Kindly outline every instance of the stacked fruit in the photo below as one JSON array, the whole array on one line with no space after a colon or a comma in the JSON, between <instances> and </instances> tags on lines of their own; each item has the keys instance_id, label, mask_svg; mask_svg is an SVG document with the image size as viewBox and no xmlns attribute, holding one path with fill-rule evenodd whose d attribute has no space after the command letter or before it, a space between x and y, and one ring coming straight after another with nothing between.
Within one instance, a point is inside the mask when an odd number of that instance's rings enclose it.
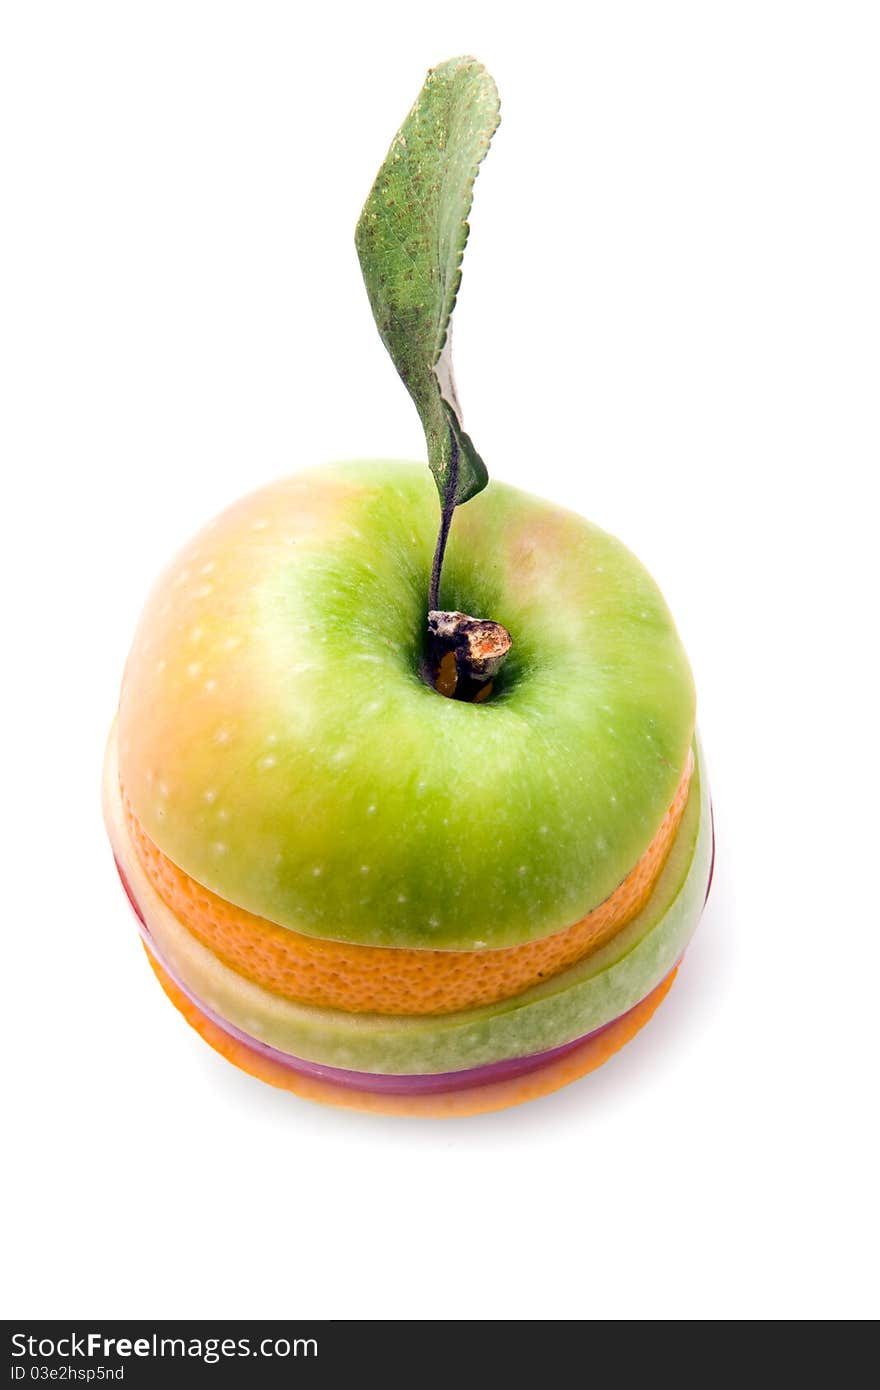
<instances>
[{"instance_id":1,"label":"stacked fruit","mask_svg":"<svg viewBox=\"0 0 880 1390\"><path fill-rule=\"evenodd\" d=\"M453 389L420 400L426 377L396 349L395 321L376 317L423 417L441 497L441 536L436 544L436 494L424 470L409 464L357 463L309 471L252 494L207 526L163 575L148 602L129 657L105 768L105 811L112 844L152 964L167 993L207 1041L245 1070L302 1095L366 1109L423 1114L457 1114L494 1109L552 1090L598 1065L640 1029L667 990L707 895L712 853L711 815L694 732L694 690L687 661L662 596L640 564L620 543L580 518L498 483L483 491L482 463L460 426ZM473 104L494 92L479 64L458 61L430 75L426 100ZM382 174L362 220L359 250L368 259L389 187ZM430 370L438 382L453 294ZM459 637L479 630L479 650Z\"/></svg>"}]
</instances>

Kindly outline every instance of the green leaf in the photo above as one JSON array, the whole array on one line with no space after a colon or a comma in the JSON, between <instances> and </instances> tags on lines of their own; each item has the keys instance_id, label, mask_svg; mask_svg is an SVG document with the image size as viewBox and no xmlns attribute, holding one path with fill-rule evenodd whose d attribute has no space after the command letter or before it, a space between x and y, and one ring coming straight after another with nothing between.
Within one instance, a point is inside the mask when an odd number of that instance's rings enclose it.
<instances>
[{"instance_id":1,"label":"green leaf","mask_svg":"<svg viewBox=\"0 0 880 1390\"><path fill-rule=\"evenodd\" d=\"M458 57L431 69L414 105L395 138L364 207L356 229L356 245L372 310L382 339L419 412L426 435L429 461L444 508L463 503L483 489L489 480L485 465L462 427L451 365L451 318L461 279L461 262L468 235L474 180L500 119L497 89L486 69L472 57Z\"/></svg>"}]
</instances>

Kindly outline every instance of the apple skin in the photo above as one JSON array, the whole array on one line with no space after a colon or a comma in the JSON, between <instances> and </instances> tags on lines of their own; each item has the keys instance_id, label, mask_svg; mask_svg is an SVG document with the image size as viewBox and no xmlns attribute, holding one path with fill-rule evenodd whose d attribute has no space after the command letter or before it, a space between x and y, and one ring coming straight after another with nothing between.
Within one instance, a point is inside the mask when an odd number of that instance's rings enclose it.
<instances>
[{"instance_id":1,"label":"apple skin","mask_svg":"<svg viewBox=\"0 0 880 1390\"><path fill-rule=\"evenodd\" d=\"M293 1056L333 1067L380 1074L408 1075L453 1072L552 1049L601 1027L620 1016L649 995L679 962L702 913L711 874L713 837L709 792L698 751L689 798L676 839L650 898L638 916L604 946L565 971L508 1000L455 1014L415 1017L363 1015L296 1004L255 985L222 963L181 925L145 876L127 834L121 808L115 737L111 733L105 767L104 786L105 819L119 866L160 960L197 1000L256 1040Z\"/></svg>"},{"instance_id":2,"label":"apple skin","mask_svg":"<svg viewBox=\"0 0 880 1390\"><path fill-rule=\"evenodd\" d=\"M369 945L465 949L511 946L569 927L607 897L647 849L672 799L693 738L695 700L690 670L668 609L650 575L621 543L581 518L498 482L456 512L444 570L442 605L495 619L509 628L515 645L492 699L481 706L447 700L420 679L427 585L438 515L435 486L423 464L362 462L326 466L268 486L237 503L203 530L163 574L148 600L126 668L118 713L121 782L141 825L162 851L192 877L239 907L306 934Z\"/></svg>"}]
</instances>

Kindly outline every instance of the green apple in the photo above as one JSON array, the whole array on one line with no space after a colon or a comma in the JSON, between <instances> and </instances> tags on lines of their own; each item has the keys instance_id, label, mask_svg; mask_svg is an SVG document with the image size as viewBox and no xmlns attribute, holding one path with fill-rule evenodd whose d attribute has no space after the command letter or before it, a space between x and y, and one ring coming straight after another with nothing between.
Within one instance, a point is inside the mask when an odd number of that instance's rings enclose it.
<instances>
[{"instance_id":1,"label":"green apple","mask_svg":"<svg viewBox=\"0 0 880 1390\"><path fill-rule=\"evenodd\" d=\"M405 462L350 462L314 469L253 492L210 523L164 571L147 602L127 664L105 769L105 812L114 852L165 986L196 1027L244 1066L295 1090L296 1065L335 1069L322 1099L344 1086L404 1078L414 1097L426 1080L472 1090L467 1109L515 1102L524 1059L553 1087L558 1049L587 1037L562 1079L600 1061L648 1018L700 915L711 872L712 832L706 783L696 752L694 681L673 620L654 581L623 544L580 517L494 480L462 425L450 354L450 319L459 287L474 180L499 119L495 83L474 59L456 59L433 70L389 151L357 225L357 248L376 325L423 421L430 470Z\"/></svg>"},{"instance_id":2,"label":"green apple","mask_svg":"<svg viewBox=\"0 0 880 1390\"><path fill-rule=\"evenodd\" d=\"M311 471L254 493L218 518L167 569L149 599L129 657L119 705L119 773L146 834L185 872L231 903L305 934L377 946L473 949L503 947L549 935L584 917L624 879L651 842L679 784L694 732L694 690L689 666L667 607L646 570L617 540L572 514L496 482L460 511L446 555L443 595L448 607L493 614L513 635L513 649L489 701L477 705L444 698L423 681L425 575L430 567L437 505L426 470L406 463L356 463Z\"/></svg>"}]
</instances>

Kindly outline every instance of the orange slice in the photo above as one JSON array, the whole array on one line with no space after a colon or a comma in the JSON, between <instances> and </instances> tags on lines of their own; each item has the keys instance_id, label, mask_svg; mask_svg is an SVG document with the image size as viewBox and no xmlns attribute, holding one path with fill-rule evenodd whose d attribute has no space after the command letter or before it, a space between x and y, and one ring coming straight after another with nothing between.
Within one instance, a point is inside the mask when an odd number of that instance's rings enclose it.
<instances>
[{"instance_id":1,"label":"orange slice","mask_svg":"<svg viewBox=\"0 0 880 1390\"><path fill-rule=\"evenodd\" d=\"M628 876L608 898L577 923L550 936L513 947L471 951L453 951L363 946L308 936L276 924L233 905L196 882L170 861L146 835L123 791L123 802L128 830L142 868L161 898L197 940L237 973L268 990L295 1002L347 1011L405 1015L438 1015L494 1003L517 995L540 980L561 972L604 944L636 916L647 901L672 846L687 800L694 761L690 755L674 798L652 842Z\"/></svg>"}]
</instances>

